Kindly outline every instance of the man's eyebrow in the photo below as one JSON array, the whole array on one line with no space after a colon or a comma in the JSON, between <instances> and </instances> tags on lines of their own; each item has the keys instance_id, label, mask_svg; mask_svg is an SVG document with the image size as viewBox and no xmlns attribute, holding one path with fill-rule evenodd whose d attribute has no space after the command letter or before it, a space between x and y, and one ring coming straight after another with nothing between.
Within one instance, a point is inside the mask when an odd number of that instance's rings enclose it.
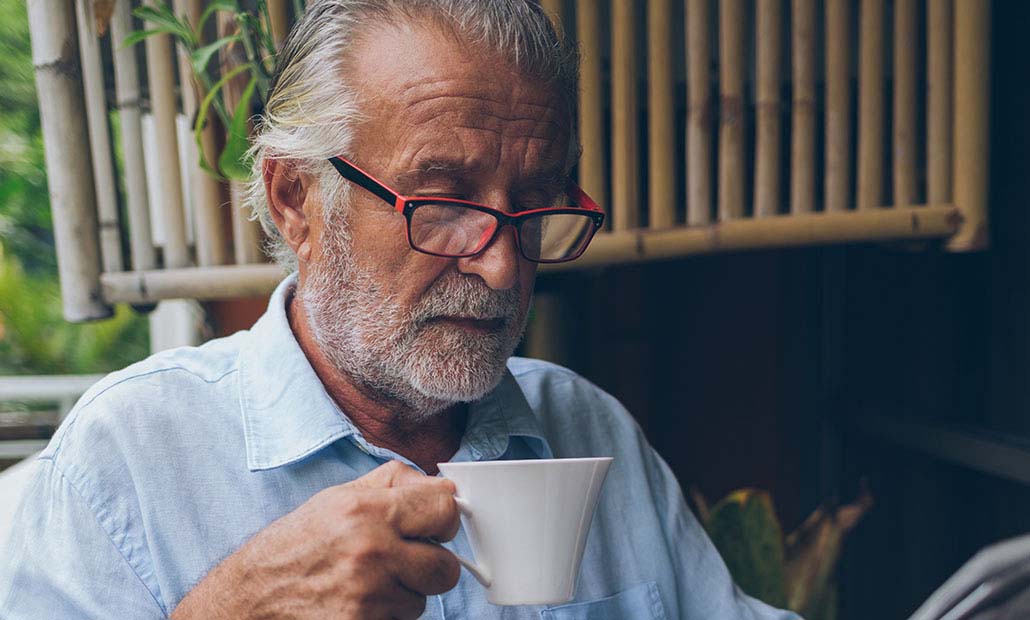
<instances>
[{"instance_id":1,"label":"man's eyebrow","mask_svg":"<svg viewBox=\"0 0 1030 620\"><path fill-rule=\"evenodd\" d=\"M409 170L399 173L396 177L397 190L402 191L413 188L429 180L442 179L458 181L464 181L482 171L482 166L445 159L434 159L421 162ZM561 187L569 177L563 167L550 167L530 174L517 181L520 187Z\"/></svg>"},{"instance_id":2,"label":"man's eyebrow","mask_svg":"<svg viewBox=\"0 0 1030 620\"><path fill-rule=\"evenodd\" d=\"M529 175L520 181L520 185L527 186L540 186L545 187L562 186L568 180L569 176L562 168L554 168L553 169L543 170Z\"/></svg>"},{"instance_id":3,"label":"man's eyebrow","mask_svg":"<svg viewBox=\"0 0 1030 620\"><path fill-rule=\"evenodd\" d=\"M399 185L415 185L428 179L443 178L461 179L477 172L477 166L469 166L457 161L442 159L423 160L415 167L397 175L396 180Z\"/></svg>"}]
</instances>

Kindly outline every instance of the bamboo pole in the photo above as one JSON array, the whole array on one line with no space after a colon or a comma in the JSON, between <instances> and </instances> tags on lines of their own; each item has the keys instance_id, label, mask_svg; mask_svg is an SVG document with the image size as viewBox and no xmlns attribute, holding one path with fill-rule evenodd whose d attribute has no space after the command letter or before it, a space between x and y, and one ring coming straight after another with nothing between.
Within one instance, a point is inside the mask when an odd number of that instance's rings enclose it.
<instances>
[{"instance_id":1,"label":"bamboo pole","mask_svg":"<svg viewBox=\"0 0 1030 620\"><path fill-rule=\"evenodd\" d=\"M780 199L780 146L781 132L780 109L780 55L782 18L781 9L781 0L758 0L756 8L757 36L756 157L754 199L755 216L762 217L778 214Z\"/></svg>"},{"instance_id":2,"label":"bamboo pole","mask_svg":"<svg viewBox=\"0 0 1030 620\"><path fill-rule=\"evenodd\" d=\"M687 177L687 223L691 226L705 225L711 221L712 198L711 185L711 140L713 111L711 99L710 68L710 23L707 0L687 0L686 21L687 42L686 49L688 70Z\"/></svg>"},{"instance_id":3,"label":"bamboo pole","mask_svg":"<svg viewBox=\"0 0 1030 620\"><path fill-rule=\"evenodd\" d=\"M989 245L989 236L987 204L989 145L990 37L990 3L979 0L956 0L954 7L954 63L954 153L953 168L954 202L960 209L964 219L962 228L949 242L948 249L952 251L969 251L986 249Z\"/></svg>"},{"instance_id":4,"label":"bamboo pole","mask_svg":"<svg viewBox=\"0 0 1030 620\"><path fill-rule=\"evenodd\" d=\"M674 103L672 57L672 33L669 19L672 9L670 0L649 0L647 7L648 31L648 85L649 107L648 119L649 177L649 227L653 229L669 228L676 223L676 186L674 128Z\"/></svg>"},{"instance_id":5,"label":"bamboo pole","mask_svg":"<svg viewBox=\"0 0 1030 620\"><path fill-rule=\"evenodd\" d=\"M267 264L237 265L172 269L105 274L102 280L104 295L117 302L147 304L169 299L186 299L207 300L267 296L285 276L279 265Z\"/></svg>"},{"instance_id":6,"label":"bamboo pole","mask_svg":"<svg viewBox=\"0 0 1030 620\"><path fill-rule=\"evenodd\" d=\"M286 0L268 0L267 4L270 20L270 27L274 43L278 48L289 33L290 25L288 7Z\"/></svg>"},{"instance_id":7,"label":"bamboo pole","mask_svg":"<svg viewBox=\"0 0 1030 620\"><path fill-rule=\"evenodd\" d=\"M632 0L612 0L612 28L613 32L612 53L612 230L625 230L639 226L638 179L636 53L635 49L633 4Z\"/></svg>"},{"instance_id":8,"label":"bamboo pole","mask_svg":"<svg viewBox=\"0 0 1030 620\"><path fill-rule=\"evenodd\" d=\"M596 0L576 0L577 37L581 52L580 90L579 97L579 136L583 150L579 166L580 185L603 209L609 210L607 191L607 177L604 170L603 115L603 96L601 62L602 52L599 7Z\"/></svg>"},{"instance_id":9,"label":"bamboo pole","mask_svg":"<svg viewBox=\"0 0 1030 620\"><path fill-rule=\"evenodd\" d=\"M244 204L245 189L242 183L230 180L229 184L232 233L235 263L246 264L263 262L264 258L261 248L261 232L259 223L249 217ZM223 98L227 110L234 110L241 97L248 77L244 74L227 82L222 90ZM228 46L221 49L222 70L227 71L247 60L241 56L240 50ZM228 36L236 27L235 20L231 15L221 14L218 18L219 37ZM248 121L248 135L251 130L251 125Z\"/></svg>"},{"instance_id":10,"label":"bamboo pole","mask_svg":"<svg viewBox=\"0 0 1030 620\"><path fill-rule=\"evenodd\" d=\"M542 273L565 271L619 264L634 263L730 251L838 244L945 238L957 231L962 218L957 207L950 204L860 211L814 213L794 215L782 215L764 218L743 218L702 227L679 227L662 231L639 230L598 234L582 257L569 263L542 266Z\"/></svg>"},{"instance_id":11,"label":"bamboo pole","mask_svg":"<svg viewBox=\"0 0 1030 620\"><path fill-rule=\"evenodd\" d=\"M88 133L81 115L85 105L76 37L74 7L70 2L36 0L28 3L28 18L45 154L49 193L52 212L64 317L73 322L104 318L113 314L101 295L99 277L101 268L96 220L96 198L91 167Z\"/></svg>"},{"instance_id":12,"label":"bamboo pole","mask_svg":"<svg viewBox=\"0 0 1030 620\"><path fill-rule=\"evenodd\" d=\"M245 185L232 180L229 184L230 188L230 202L232 209L232 234L234 246L234 255L236 264L247 264L264 262L264 255L261 249L261 232L258 222L250 219L246 210L245 199Z\"/></svg>"},{"instance_id":13,"label":"bamboo pole","mask_svg":"<svg viewBox=\"0 0 1030 620\"><path fill-rule=\"evenodd\" d=\"M102 268L104 272L124 271L118 211L118 200L108 121L100 43L96 29L91 0L76 0L78 36L84 92L86 106L85 111L91 154L97 209Z\"/></svg>"},{"instance_id":14,"label":"bamboo pole","mask_svg":"<svg viewBox=\"0 0 1030 620\"><path fill-rule=\"evenodd\" d=\"M916 97L916 48L913 44L917 36L917 0L896 0L894 8L895 25L894 30L894 72L893 169L893 205L908 205L917 203L916 138Z\"/></svg>"},{"instance_id":15,"label":"bamboo pole","mask_svg":"<svg viewBox=\"0 0 1030 620\"><path fill-rule=\"evenodd\" d=\"M720 108L718 182L718 211L720 221L742 217L744 213L744 149L743 122L744 48L743 25L744 15L743 0L719 0L719 36Z\"/></svg>"},{"instance_id":16,"label":"bamboo pole","mask_svg":"<svg viewBox=\"0 0 1030 620\"><path fill-rule=\"evenodd\" d=\"M927 62L928 66L927 111L927 199L931 202L943 202L951 199L952 110L951 106L952 90L952 0L927 0L928 42Z\"/></svg>"},{"instance_id":17,"label":"bamboo pole","mask_svg":"<svg viewBox=\"0 0 1030 620\"><path fill-rule=\"evenodd\" d=\"M111 25L111 29L116 98L119 115L123 156L123 176L125 187L131 257L133 270L148 270L154 268L156 260L151 231L149 204L142 134L139 78L135 46L125 47L120 45L133 29L130 12L131 8L128 2L115 2Z\"/></svg>"},{"instance_id":18,"label":"bamboo pole","mask_svg":"<svg viewBox=\"0 0 1030 620\"><path fill-rule=\"evenodd\" d=\"M825 121L825 198L827 211L843 211L849 208L851 189L851 100L849 51L850 47L849 0L826 0L826 64L827 106Z\"/></svg>"},{"instance_id":19,"label":"bamboo pole","mask_svg":"<svg viewBox=\"0 0 1030 620\"><path fill-rule=\"evenodd\" d=\"M186 241L184 202L180 178L180 160L178 150L176 119L176 104L173 79L174 73L170 35L156 34L146 38L147 69L151 107L154 123L159 165L157 177L153 179L158 188L154 194L163 198L156 207L164 238L164 265L168 268L186 267L191 262Z\"/></svg>"},{"instance_id":20,"label":"bamboo pole","mask_svg":"<svg viewBox=\"0 0 1030 620\"><path fill-rule=\"evenodd\" d=\"M810 246L830 244L943 238L955 233L961 221L958 208L951 205L929 205L857 212L786 215L757 219L742 219L700 227L678 227L661 231L637 230L598 234L582 258L568 263L541 266L542 273L577 270L599 266L642 262L687 256L745 249ZM277 265L255 264L105 274L101 276L104 297L114 302L151 303L166 299L187 298L203 300L237 297L252 297L268 295L285 275Z\"/></svg>"},{"instance_id":21,"label":"bamboo pole","mask_svg":"<svg viewBox=\"0 0 1030 620\"><path fill-rule=\"evenodd\" d=\"M790 213L806 213L814 210L815 200L815 155L816 93L815 89L816 31L815 0L792 0L792 50L793 76Z\"/></svg>"},{"instance_id":22,"label":"bamboo pole","mask_svg":"<svg viewBox=\"0 0 1030 620\"><path fill-rule=\"evenodd\" d=\"M201 144L204 153L197 153L196 162L189 171L195 230L195 246L198 264L204 266L225 264L229 262L227 243L227 233L225 229L222 208L224 197L222 184L202 169L199 162L201 155L209 163L217 162L218 152L217 124L212 118L203 129ZM194 119L198 106L204 95L201 86L193 76L193 71L188 52L183 45L178 44L178 63L183 114L189 119ZM186 17L191 24L197 24L203 9L201 0L174 0L175 15ZM190 141L186 147L191 151L197 151L196 142Z\"/></svg>"},{"instance_id":23,"label":"bamboo pole","mask_svg":"<svg viewBox=\"0 0 1030 620\"><path fill-rule=\"evenodd\" d=\"M857 208L879 207L883 202L883 161L884 157L883 136L883 93L884 89L883 54L884 0L861 0L860 37L858 152Z\"/></svg>"}]
</instances>

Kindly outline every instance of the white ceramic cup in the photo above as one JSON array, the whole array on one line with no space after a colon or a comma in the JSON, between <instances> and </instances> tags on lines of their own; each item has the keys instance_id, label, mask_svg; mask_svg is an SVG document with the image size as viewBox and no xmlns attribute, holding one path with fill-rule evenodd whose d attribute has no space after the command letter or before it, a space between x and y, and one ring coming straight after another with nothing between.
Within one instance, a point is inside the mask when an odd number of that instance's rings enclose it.
<instances>
[{"instance_id":1,"label":"white ceramic cup","mask_svg":"<svg viewBox=\"0 0 1030 620\"><path fill-rule=\"evenodd\" d=\"M445 463L438 464L443 475L455 483L462 521L475 557L475 563L459 556L459 561L487 589L487 601L499 605L537 605L565 603L574 598L576 582L589 530L603 483L613 458L605 457Z\"/></svg>"}]
</instances>

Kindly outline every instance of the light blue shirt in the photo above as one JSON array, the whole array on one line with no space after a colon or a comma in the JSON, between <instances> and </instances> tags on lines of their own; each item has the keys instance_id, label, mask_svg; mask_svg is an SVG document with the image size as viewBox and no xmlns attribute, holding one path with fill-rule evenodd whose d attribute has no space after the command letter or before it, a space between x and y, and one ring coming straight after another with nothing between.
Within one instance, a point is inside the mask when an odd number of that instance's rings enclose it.
<instances>
[{"instance_id":1,"label":"light blue shirt","mask_svg":"<svg viewBox=\"0 0 1030 620\"><path fill-rule=\"evenodd\" d=\"M356 479L389 460L406 458L368 443L326 392L291 333L285 310L296 276L277 287L267 312L252 329L204 345L163 352L106 377L85 394L37 460L0 565L0 619L164 619L207 572L271 522L297 508L319 490ZM740 593L716 551L685 504L677 480L618 401L571 371L545 362L513 358L499 387L469 409L467 429L453 461L600 456L615 457L589 535L574 603L549 607L500 607L487 604L482 587L464 570L457 588L429 598L423 618L452 620L523 619L563 620L790 619L796 615L773 609ZM448 547L468 557L472 552L462 531Z\"/></svg>"}]
</instances>

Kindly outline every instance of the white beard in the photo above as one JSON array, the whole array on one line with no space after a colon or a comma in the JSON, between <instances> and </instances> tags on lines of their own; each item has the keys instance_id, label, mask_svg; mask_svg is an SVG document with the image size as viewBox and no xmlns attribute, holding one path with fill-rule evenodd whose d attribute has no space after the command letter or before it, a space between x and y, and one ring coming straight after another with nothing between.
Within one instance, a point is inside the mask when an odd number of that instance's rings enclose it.
<instances>
[{"instance_id":1,"label":"white beard","mask_svg":"<svg viewBox=\"0 0 1030 620\"><path fill-rule=\"evenodd\" d=\"M500 382L508 359L523 335L528 312L521 304L520 286L502 291L491 289L479 277L462 275L455 270L444 272L411 308L401 307L393 295L386 295L374 274L359 269L349 257L349 240L346 231L338 230L323 237L323 260L313 265L295 299L302 303L315 341L336 369L385 400L402 403L412 421L428 418L459 402L471 402L482 398ZM474 334L451 324L431 321L444 316L503 320L503 326L495 334Z\"/></svg>"}]
</instances>

